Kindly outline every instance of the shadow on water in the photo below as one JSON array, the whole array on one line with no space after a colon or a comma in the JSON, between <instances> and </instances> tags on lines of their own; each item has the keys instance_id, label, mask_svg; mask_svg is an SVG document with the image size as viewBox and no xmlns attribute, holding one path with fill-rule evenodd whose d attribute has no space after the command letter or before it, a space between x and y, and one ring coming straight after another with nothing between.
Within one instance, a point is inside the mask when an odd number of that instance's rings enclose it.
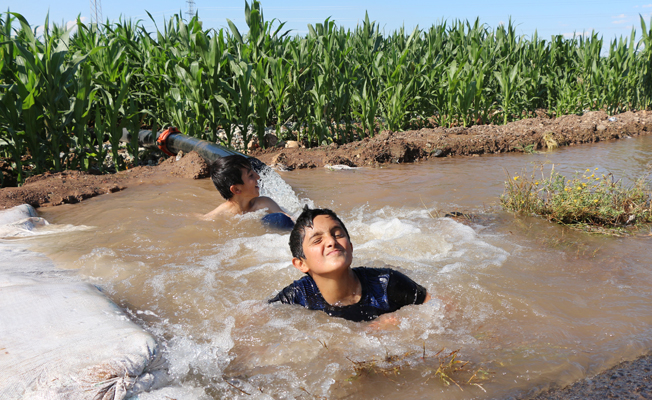
<instances>
[{"instance_id":1,"label":"shadow on water","mask_svg":"<svg viewBox=\"0 0 652 400\"><path fill-rule=\"evenodd\" d=\"M306 204L332 208L342 217L353 237L354 265L381 266L389 263L413 278L442 300L398 310L398 323L383 330L288 306L266 305L266 299L302 274L290 264L287 234L262 227L259 214L212 222L199 221L192 213L206 213L222 202L210 181L156 183L70 205L42 210L42 216L56 224L86 225L87 229L30 239L33 248L50 256L60 268L73 269L100 287L163 343L173 387L208 398L350 398L357 396L392 399L431 398L496 398L533 393L550 385L564 385L646 352L652 347L651 237L613 238L588 235L529 217L515 217L498 209L496 200L502 192L505 170L518 171L534 163L551 162L562 173L595 168L631 180L643 173L652 155L652 136L529 155L505 155L433 160L420 164L340 171L318 170L280 173L287 186L276 175L264 177L263 190L294 215ZM436 372L440 366L433 356L443 349L445 355L460 348L457 359L471 362L456 381L464 383L477 371L476 381L482 386L446 384ZM436 212L460 211L475 217L437 217ZM373 365L375 369L355 368Z\"/></svg>"}]
</instances>

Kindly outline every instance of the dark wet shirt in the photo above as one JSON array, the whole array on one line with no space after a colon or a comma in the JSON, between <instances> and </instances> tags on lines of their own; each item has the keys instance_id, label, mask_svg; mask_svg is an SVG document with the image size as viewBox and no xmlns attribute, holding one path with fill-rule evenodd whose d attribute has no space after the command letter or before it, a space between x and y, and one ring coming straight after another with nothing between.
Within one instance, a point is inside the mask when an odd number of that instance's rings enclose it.
<instances>
[{"instance_id":1,"label":"dark wet shirt","mask_svg":"<svg viewBox=\"0 0 652 400\"><path fill-rule=\"evenodd\" d=\"M360 301L355 304L343 306L333 306L326 302L313 279L307 275L284 288L273 298L269 302L281 302L285 304L297 304L312 310L321 310L332 316L339 317L358 322L372 320L380 315L393 312L406 305L415 304L421 304L426 300L427 290L402 273L388 268L375 268L359 267L353 269L361 283L362 291Z\"/></svg>"}]
</instances>

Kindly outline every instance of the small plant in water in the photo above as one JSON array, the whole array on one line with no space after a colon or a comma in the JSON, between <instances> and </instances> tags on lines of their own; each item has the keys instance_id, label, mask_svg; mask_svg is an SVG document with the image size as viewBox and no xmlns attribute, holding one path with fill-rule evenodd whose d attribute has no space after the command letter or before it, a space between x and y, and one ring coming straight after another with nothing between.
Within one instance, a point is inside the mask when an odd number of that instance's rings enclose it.
<instances>
[{"instance_id":1,"label":"small plant in water","mask_svg":"<svg viewBox=\"0 0 652 400\"><path fill-rule=\"evenodd\" d=\"M503 207L511 211L542 216L553 222L578 228L585 231L615 235L628 233L628 228L652 222L652 206L650 202L652 192L644 176L639 178L631 186L626 186L611 174L598 174L597 169L577 172L569 179L558 173L553 168L547 177L542 165L534 168L530 174L525 171L520 175L509 177L505 184L505 190L500 200ZM540 176L536 173L540 170Z\"/></svg>"},{"instance_id":2,"label":"small plant in water","mask_svg":"<svg viewBox=\"0 0 652 400\"><path fill-rule=\"evenodd\" d=\"M535 146L535 144L530 144L528 145L520 145L513 147L516 149L529 154L533 154L537 153Z\"/></svg>"},{"instance_id":3,"label":"small plant in water","mask_svg":"<svg viewBox=\"0 0 652 400\"><path fill-rule=\"evenodd\" d=\"M484 369L480 368L474 370L470 368L470 362L458 360L459 349L446 353L443 349L434 355L426 355L425 345L421 359L425 368L424 374L429 376L426 382L434 379L438 380L446 386L455 385L462 391L464 386L476 386L486 392L482 385L490 379L491 374ZM381 375L386 378L400 375L403 367L408 364L414 365L405 360L416 354L413 352L408 352L401 355L387 355L381 359L375 359L363 361L356 361L349 359L354 364L354 375L347 380L351 381L366 376L377 376Z\"/></svg>"}]
</instances>

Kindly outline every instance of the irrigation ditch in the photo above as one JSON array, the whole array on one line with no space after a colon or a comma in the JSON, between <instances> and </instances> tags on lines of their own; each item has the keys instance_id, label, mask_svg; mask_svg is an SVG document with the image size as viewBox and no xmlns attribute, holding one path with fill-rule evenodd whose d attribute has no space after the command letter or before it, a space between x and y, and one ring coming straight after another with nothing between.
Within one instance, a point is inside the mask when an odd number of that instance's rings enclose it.
<instances>
[{"instance_id":1,"label":"irrigation ditch","mask_svg":"<svg viewBox=\"0 0 652 400\"><path fill-rule=\"evenodd\" d=\"M277 168L319 168L332 164L378 167L392 163L420 162L434 157L448 157L463 158L503 152L549 151L544 137L548 132L560 146L613 140L648 134L652 127L652 112L625 112L612 117L600 112L590 112L581 116L570 115L554 119L540 117L512 122L502 126L487 125L464 129L452 128L397 132L382 132L373 138L340 146L325 146L311 149L281 147L253 152L257 157L271 165L277 164ZM118 191L134 186L153 182L160 178L198 179L208 177L208 165L196 152L176 157L160 158L161 162L154 166L140 166L113 174L97 175L79 171L50 172L32 177L21 187L0 189L0 209L26 203L39 207L45 207L78 202L94 196ZM534 398L539 399L600 399L618 396L622 398L646 398L652 391L649 368L652 363L652 356L648 355L635 360L624 362L596 376L584 379L566 388L551 388Z\"/></svg>"},{"instance_id":2,"label":"irrigation ditch","mask_svg":"<svg viewBox=\"0 0 652 400\"><path fill-rule=\"evenodd\" d=\"M208 164L196 153L167 158L154 152L154 165L135 166L124 158L142 155L134 143L120 150L118 142L122 129L174 125L193 136L229 144L283 170L321 168L331 165L366 167L418 162L441 157L476 157L495 153L552 151L555 147L622 139L652 132L652 112L625 110L648 109L652 91L649 48L626 38L611 43L608 56L601 56L604 41L595 34L587 38L524 39L515 35L512 24L492 30L483 25L459 22L412 33L400 31L384 37L368 18L355 32L339 31L332 20L311 27L307 37L290 37L263 19L259 2L244 10L250 32L242 35L234 27L216 32L203 31L198 17L186 22L173 17L155 39L131 21L101 29L80 24L75 35L56 27L42 38L33 37L28 22L9 14L0 19L0 58L5 68L0 70L0 134L0 171L4 187L13 180L22 186L0 188L0 210L22 204L44 207L72 203L172 176L185 180L208 177ZM554 388L537 399L578 398L649 398L651 356L645 356L564 389ZM29 63L33 54L59 54L58 65ZM101 163L108 156L121 171L107 174ZM265 128L275 123L278 133L271 145ZM249 125L254 129L238 140L234 130ZM641 19L644 41L650 44L652 33ZM65 86L65 96L55 99L47 93L56 93ZM293 130L283 130L284 121L292 121ZM251 140L267 148L246 147ZM59 81L36 79L56 75ZM224 137L217 136L218 128L226 128ZM62 44L72 43L71 50L62 50ZM52 73L55 69L66 72L61 76Z\"/></svg>"}]
</instances>

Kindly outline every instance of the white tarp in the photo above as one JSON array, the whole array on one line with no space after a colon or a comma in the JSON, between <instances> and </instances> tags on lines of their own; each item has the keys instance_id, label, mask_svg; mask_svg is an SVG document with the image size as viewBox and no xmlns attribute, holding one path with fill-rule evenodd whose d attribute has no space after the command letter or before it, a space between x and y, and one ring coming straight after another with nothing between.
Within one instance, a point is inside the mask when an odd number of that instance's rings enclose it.
<instances>
[{"instance_id":1,"label":"white tarp","mask_svg":"<svg viewBox=\"0 0 652 400\"><path fill-rule=\"evenodd\" d=\"M27 251L16 240L0 241L0 399L120 399L164 384L167 374L158 356L158 347L154 338L127 318L126 314L92 285L80 281L70 272L57 270L49 259L39 254ZM0 212L0 221L6 226L27 218L35 218L28 207Z\"/></svg>"}]
</instances>

